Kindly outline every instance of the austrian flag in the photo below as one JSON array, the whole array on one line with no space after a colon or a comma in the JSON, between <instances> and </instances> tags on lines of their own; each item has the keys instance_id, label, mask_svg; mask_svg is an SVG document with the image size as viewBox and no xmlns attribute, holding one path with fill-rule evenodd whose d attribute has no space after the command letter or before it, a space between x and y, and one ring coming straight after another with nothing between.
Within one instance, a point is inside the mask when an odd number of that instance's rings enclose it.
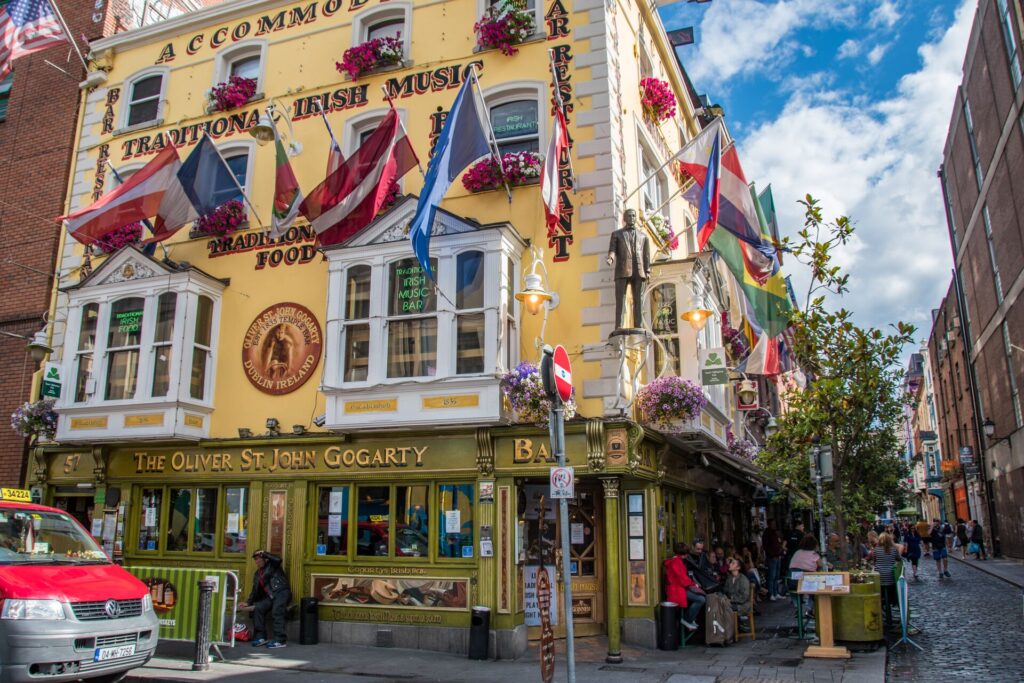
<instances>
[{"instance_id":1,"label":"austrian flag","mask_svg":"<svg viewBox=\"0 0 1024 683\"><path fill-rule=\"evenodd\" d=\"M556 107L553 130L550 139L546 157L540 173L541 194L544 206L547 227L549 236L556 233L560 215L559 163L563 153L568 150L568 139L567 128L563 112L560 107Z\"/></svg>"}]
</instances>

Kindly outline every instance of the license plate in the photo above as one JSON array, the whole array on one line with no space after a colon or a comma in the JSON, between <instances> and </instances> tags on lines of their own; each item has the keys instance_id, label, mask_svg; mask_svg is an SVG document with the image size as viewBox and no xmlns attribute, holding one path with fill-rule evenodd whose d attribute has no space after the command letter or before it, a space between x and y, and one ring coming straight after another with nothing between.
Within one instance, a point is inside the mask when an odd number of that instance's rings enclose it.
<instances>
[{"instance_id":1,"label":"license plate","mask_svg":"<svg viewBox=\"0 0 1024 683\"><path fill-rule=\"evenodd\" d=\"M120 658L127 657L135 654L136 644L99 648L95 649L94 658L95 662L105 661Z\"/></svg>"}]
</instances>

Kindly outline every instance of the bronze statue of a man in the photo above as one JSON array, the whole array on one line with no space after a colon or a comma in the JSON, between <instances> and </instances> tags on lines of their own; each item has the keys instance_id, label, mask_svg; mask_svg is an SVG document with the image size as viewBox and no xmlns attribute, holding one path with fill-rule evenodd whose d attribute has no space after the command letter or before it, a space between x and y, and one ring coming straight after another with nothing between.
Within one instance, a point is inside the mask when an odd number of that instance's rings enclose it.
<instances>
[{"instance_id":1,"label":"bronze statue of a man","mask_svg":"<svg viewBox=\"0 0 1024 683\"><path fill-rule=\"evenodd\" d=\"M643 328L642 299L644 287L650 273L650 257L649 240L644 232L636 229L636 211L628 208L624 213L624 226L612 232L606 263L614 267L616 295L616 329L622 329L626 327L624 319L624 304L626 288L629 287L632 298L632 328Z\"/></svg>"}]
</instances>

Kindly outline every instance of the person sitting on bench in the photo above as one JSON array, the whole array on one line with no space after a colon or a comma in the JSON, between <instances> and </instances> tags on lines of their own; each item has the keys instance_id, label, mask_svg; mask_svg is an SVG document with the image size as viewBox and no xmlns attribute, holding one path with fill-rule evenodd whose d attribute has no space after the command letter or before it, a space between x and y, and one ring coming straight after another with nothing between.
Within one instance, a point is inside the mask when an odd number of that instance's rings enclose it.
<instances>
[{"instance_id":1,"label":"person sitting on bench","mask_svg":"<svg viewBox=\"0 0 1024 683\"><path fill-rule=\"evenodd\" d=\"M253 579L252 589L246 602L241 603L238 607L242 609L253 606L253 640L250 646L257 647L266 645L269 649L286 648L286 615L291 596L289 581L282 567L282 558L263 550L257 550L253 555L257 569ZM268 614L272 615L273 640L268 640L267 621Z\"/></svg>"}]
</instances>

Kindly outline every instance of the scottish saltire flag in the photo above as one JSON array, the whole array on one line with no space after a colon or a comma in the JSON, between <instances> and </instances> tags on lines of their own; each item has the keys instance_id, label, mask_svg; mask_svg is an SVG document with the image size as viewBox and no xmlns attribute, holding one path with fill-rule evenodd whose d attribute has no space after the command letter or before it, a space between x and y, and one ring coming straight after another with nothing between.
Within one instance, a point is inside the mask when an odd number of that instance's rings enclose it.
<instances>
[{"instance_id":1,"label":"scottish saltire flag","mask_svg":"<svg viewBox=\"0 0 1024 683\"><path fill-rule=\"evenodd\" d=\"M0 7L0 79L5 78L11 70L13 60L17 58L63 42L70 42L70 39L63 30L55 12L48 0L13 0L4 7Z\"/></svg>"},{"instance_id":2,"label":"scottish saltire flag","mask_svg":"<svg viewBox=\"0 0 1024 683\"><path fill-rule=\"evenodd\" d=\"M437 208L456 176L472 162L491 153L480 110L472 92L473 78L467 78L458 93L436 144L434 154L429 163L424 183L409 233L413 250L422 268L433 279L429 256L429 241Z\"/></svg>"},{"instance_id":3,"label":"scottish saltire flag","mask_svg":"<svg viewBox=\"0 0 1024 683\"><path fill-rule=\"evenodd\" d=\"M285 149L275 126L276 169L275 174L275 189L274 193L270 235L273 239L283 236L298 215L303 198L300 188L291 166Z\"/></svg>"},{"instance_id":4,"label":"scottish saltire flag","mask_svg":"<svg viewBox=\"0 0 1024 683\"><path fill-rule=\"evenodd\" d=\"M698 237L698 251L702 251L718 222L719 212L719 184L721 162L720 145L720 131L716 131L708 158L704 183L698 207L697 233Z\"/></svg>"}]
</instances>

